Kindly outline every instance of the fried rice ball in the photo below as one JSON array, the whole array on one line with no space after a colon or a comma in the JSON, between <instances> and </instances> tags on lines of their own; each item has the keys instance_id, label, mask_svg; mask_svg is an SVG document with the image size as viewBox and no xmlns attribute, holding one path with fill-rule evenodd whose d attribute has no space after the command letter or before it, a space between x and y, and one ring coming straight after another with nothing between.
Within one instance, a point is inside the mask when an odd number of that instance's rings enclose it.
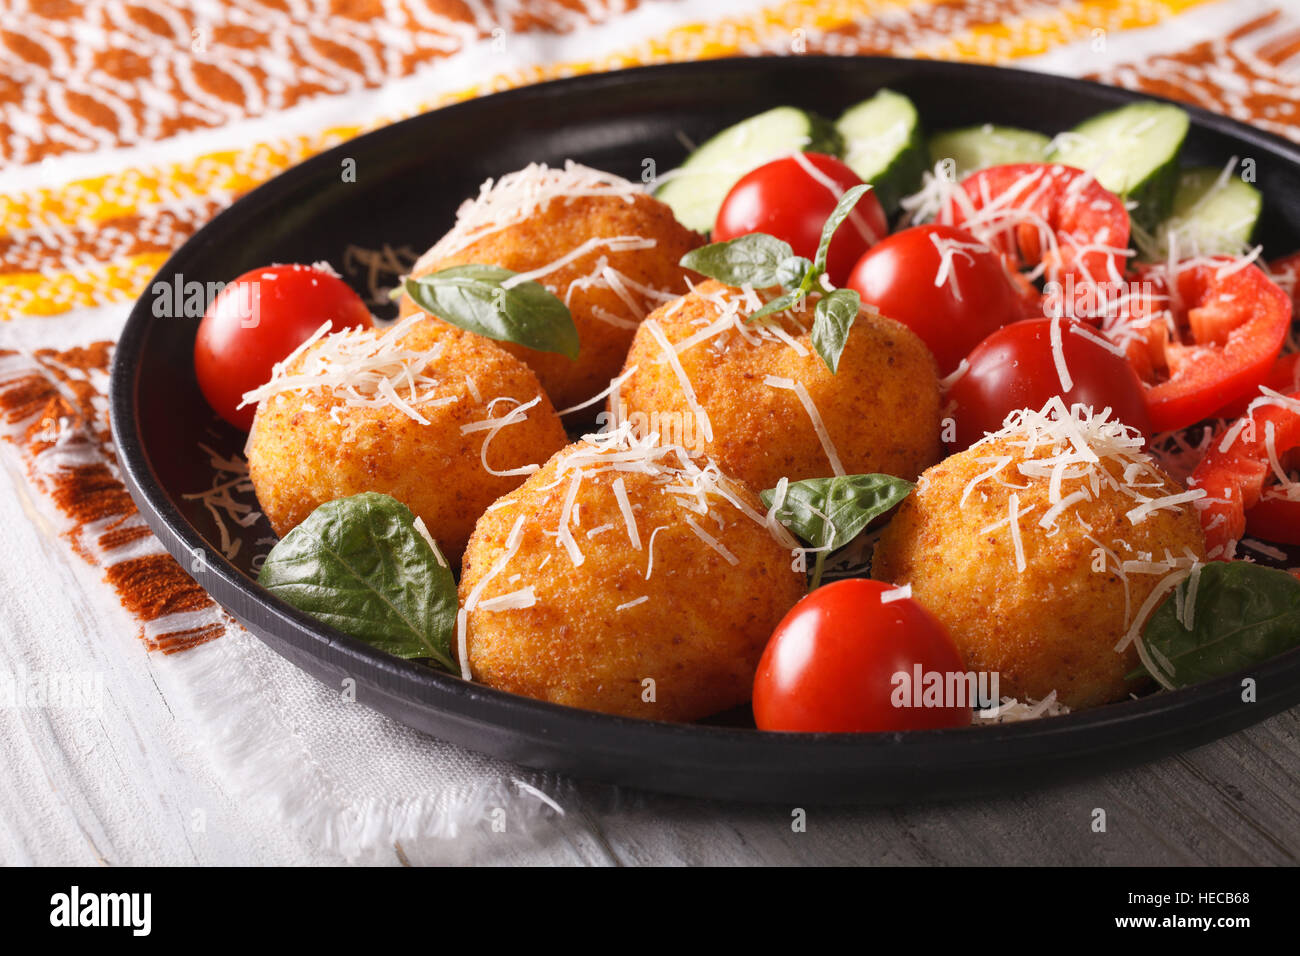
<instances>
[{"instance_id":1,"label":"fried rice ball","mask_svg":"<svg viewBox=\"0 0 1300 956\"><path fill-rule=\"evenodd\" d=\"M465 644L473 677L490 686L534 698L606 713L669 721L691 721L744 704L750 699L756 666L773 629L804 593L805 576L792 570L789 550L762 525L763 508L753 491L731 479L717 478L719 491L705 491L709 514L694 513L697 497L672 488L697 482L706 489L711 481L662 458L650 471L612 469L609 464L618 453L584 441L565 449L479 520L466 551L459 594L466 621ZM531 587L536 603L493 610L491 600ZM555 534L567 515L572 549ZM636 537L629 531L628 512L634 517Z\"/></svg>"},{"instance_id":2,"label":"fried rice ball","mask_svg":"<svg viewBox=\"0 0 1300 956\"><path fill-rule=\"evenodd\" d=\"M695 275L677 264L684 254L702 244L703 238L677 222L668 206L627 184L628 188L594 196L559 196L531 211L525 218L464 246L463 226L455 228L416 263L411 275L420 276L465 263L496 265L521 274L546 266L594 239L635 236L655 243L648 248L597 246L537 280L568 304L579 336L580 350L576 361L557 353L536 351L510 342L501 345L528 364L536 373L556 408L568 408L602 391L621 366L640 321L655 305L686 290L685 277ZM420 308L406 295L399 306L403 316ZM603 259L613 274L613 280L598 270Z\"/></svg>"},{"instance_id":3,"label":"fried rice ball","mask_svg":"<svg viewBox=\"0 0 1300 956\"><path fill-rule=\"evenodd\" d=\"M482 456L496 473L542 463L567 442L563 426L532 371L492 342L433 321L417 319L398 341L403 350L435 353L411 407L428 422L420 423L391 402L378 401L372 408L349 403L342 389L323 387L278 392L260 401L246 450L251 478L260 506L281 538L324 502L368 491L387 493L408 506L421 519L451 561L458 561L478 516L498 497L525 481L525 474L493 474L484 468ZM332 336L310 348L287 368L287 374L310 373L329 354ZM462 433L462 426L511 413L514 407L541 399L494 435L489 428ZM375 329L350 333L353 353L375 349L383 334ZM401 374L393 376L398 395L410 398Z\"/></svg>"},{"instance_id":4,"label":"fried rice ball","mask_svg":"<svg viewBox=\"0 0 1300 956\"><path fill-rule=\"evenodd\" d=\"M1000 695L1037 701L1056 691L1058 701L1076 710L1122 699L1143 683L1124 680L1139 664L1135 643L1115 651L1158 583L1177 567L1166 559L1166 551L1187 566L1187 553L1204 562L1205 547L1197 512L1190 503L1160 508L1135 524L1126 516L1139 502L1115 484L1126 484L1125 471L1133 461L1146 461L1132 489L1153 499L1185 490L1144 456L1103 457L1098 465L1112 480L1101 479L1094 495L1089 477L1064 477L1062 499L1086 489L1090 500L1075 500L1041 526L1051 507L1049 476L1022 474L1020 465L1064 450L1050 441L1027 456L1022 437L1005 432L950 457L923 473L915 492L904 501L874 548L873 578L912 587L912 596L946 625L970 670L999 673ZM1019 570L1010 512L1013 495L1024 568ZM1166 563L1145 573L1120 568L1125 561Z\"/></svg>"},{"instance_id":5,"label":"fried rice ball","mask_svg":"<svg viewBox=\"0 0 1300 956\"><path fill-rule=\"evenodd\" d=\"M774 487L782 476L792 481L831 476L835 472L829 452L793 383L802 384L822 423L845 474L884 473L911 480L940 457L940 393L936 363L927 346L908 327L864 308L857 317L839 360L837 373L832 374L812 346L811 332L816 296L810 296L804 309L748 323L745 318L758 304L736 289L710 279L679 300L657 309L639 329L626 361L617 418L713 457L725 471L761 490ZM711 441L688 400L683 375L711 425ZM669 358L659 335L675 347L680 373ZM724 318L723 304L735 319Z\"/></svg>"}]
</instances>

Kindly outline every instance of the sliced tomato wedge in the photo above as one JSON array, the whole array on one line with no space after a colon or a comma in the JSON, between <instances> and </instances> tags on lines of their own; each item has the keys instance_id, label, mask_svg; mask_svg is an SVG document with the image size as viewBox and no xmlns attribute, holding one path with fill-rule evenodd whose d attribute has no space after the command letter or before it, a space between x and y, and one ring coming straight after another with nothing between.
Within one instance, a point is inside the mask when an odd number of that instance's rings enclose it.
<instances>
[{"instance_id":1,"label":"sliced tomato wedge","mask_svg":"<svg viewBox=\"0 0 1300 956\"><path fill-rule=\"evenodd\" d=\"M1105 325L1106 331L1125 348L1132 364L1149 387L1147 397L1151 420L1157 431L1178 430L1215 415L1217 411L1253 397L1277 361L1289 327L1292 308L1289 297L1254 264L1241 267L1235 259L1188 260L1173 267L1153 266L1140 270L1122 314Z\"/></svg>"},{"instance_id":2,"label":"sliced tomato wedge","mask_svg":"<svg viewBox=\"0 0 1300 956\"><path fill-rule=\"evenodd\" d=\"M1130 232L1129 215L1121 199L1100 185L1088 172L1057 164L1023 163L990 167L974 173L962 181L959 194L952 196L941 214L941 221L959 225L1007 256L1012 267L1063 285L1069 318L1089 318L1099 314L1074 308L1085 289L1092 295L1098 285L1122 286Z\"/></svg>"},{"instance_id":3,"label":"sliced tomato wedge","mask_svg":"<svg viewBox=\"0 0 1300 956\"><path fill-rule=\"evenodd\" d=\"M1197 467L1188 482L1189 488L1204 489L1208 495L1197 504L1210 559L1232 559L1236 544L1247 531L1248 516L1261 502L1281 500L1265 493L1275 477L1269 454L1276 455L1280 466L1300 447L1300 395L1299 390L1283 399L1287 404L1264 404L1257 406L1249 419L1242 418L1214 438L1205 457ZM1257 535L1268 540L1282 540L1270 529L1261 528ZM1266 511L1256 522L1257 528L1267 518Z\"/></svg>"}]
</instances>

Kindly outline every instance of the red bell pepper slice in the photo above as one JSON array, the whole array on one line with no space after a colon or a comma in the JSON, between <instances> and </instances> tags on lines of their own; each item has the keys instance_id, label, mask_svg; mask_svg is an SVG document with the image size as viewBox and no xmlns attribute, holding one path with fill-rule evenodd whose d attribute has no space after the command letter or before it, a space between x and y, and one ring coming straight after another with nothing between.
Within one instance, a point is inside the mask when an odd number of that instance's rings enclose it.
<instances>
[{"instance_id":1,"label":"red bell pepper slice","mask_svg":"<svg viewBox=\"0 0 1300 956\"><path fill-rule=\"evenodd\" d=\"M1226 406L1255 397L1277 360L1289 329L1292 307L1289 296L1259 268L1225 257L1191 260L1173 267L1155 266L1141 270L1123 315L1105 325L1106 331L1125 347L1131 363L1148 385L1147 397L1152 424L1159 431L1178 430L1210 417Z\"/></svg>"},{"instance_id":2,"label":"red bell pepper slice","mask_svg":"<svg viewBox=\"0 0 1300 956\"><path fill-rule=\"evenodd\" d=\"M1247 531L1248 517L1263 501L1282 501L1271 488L1277 476L1270 455L1285 470L1288 454L1300 447L1300 395L1300 391L1280 399L1261 398L1250 417L1241 419L1213 439L1206 455L1188 481L1188 487L1207 491L1207 497L1197 502L1209 558L1231 560L1237 543ZM1276 532L1260 525L1268 518L1270 511L1263 512L1255 522L1259 537L1285 542L1288 528L1295 528L1300 539L1300 522L1292 524L1290 507L1269 505L1278 512L1287 511L1287 528L1278 528Z\"/></svg>"},{"instance_id":3,"label":"red bell pepper slice","mask_svg":"<svg viewBox=\"0 0 1300 956\"><path fill-rule=\"evenodd\" d=\"M1130 229L1129 215L1121 199L1100 185L1089 173L1060 164L1023 163L990 167L973 173L961 182L961 194L953 196L941 212L941 221L964 226L982 241L1005 254L1016 269L1038 269L1049 282L1061 282L1070 318L1087 318L1098 314L1094 311L1080 311L1073 305L1086 292L1091 295L1098 285L1119 290L1123 284Z\"/></svg>"}]
</instances>

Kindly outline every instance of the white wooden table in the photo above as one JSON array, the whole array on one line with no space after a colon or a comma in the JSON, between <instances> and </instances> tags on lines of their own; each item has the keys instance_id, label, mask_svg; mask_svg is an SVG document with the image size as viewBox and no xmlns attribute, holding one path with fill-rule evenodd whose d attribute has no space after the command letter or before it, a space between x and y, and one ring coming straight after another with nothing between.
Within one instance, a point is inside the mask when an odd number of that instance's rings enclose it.
<instances>
[{"instance_id":1,"label":"white wooden table","mask_svg":"<svg viewBox=\"0 0 1300 956\"><path fill-rule=\"evenodd\" d=\"M416 852L396 846L387 862L574 864L983 864L1294 864L1300 856L1300 707L1221 741L1142 767L1012 796L936 806L810 810L806 832L793 832L788 808L738 806L648 795L580 782L564 802L566 810L527 839L481 831ZM153 659L137 645L127 622L114 633L92 633L87 595L96 573L70 558L66 547L36 518L24 484L0 468L0 519L7 551L40 547L47 558L41 567L17 566L0 554L0 594L6 595L0 626L0 672L35 667L54 658L69 671L97 671L106 675L102 704L93 715L30 707L0 707L0 864L325 864L341 862L231 798L154 684ZM1092 831L1094 808L1106 810L1107 832Z\"/></svg>"}]
</instances>

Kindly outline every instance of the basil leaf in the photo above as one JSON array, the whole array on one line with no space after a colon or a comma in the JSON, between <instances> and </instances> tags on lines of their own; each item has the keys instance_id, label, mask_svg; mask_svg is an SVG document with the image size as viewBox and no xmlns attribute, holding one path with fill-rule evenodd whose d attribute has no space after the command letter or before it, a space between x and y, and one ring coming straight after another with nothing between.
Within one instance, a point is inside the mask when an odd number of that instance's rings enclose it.
<instances>
[{"instance_id":1,"label":"basil leaf","mask_svg":"<svg viewBox=\"0 0 1300 956\"><path fill-rule=\"evenodd\" d=\"M777 284L786 289L796 289L809 274L812 268L812 262L805 257L794 255L783 261L777 268L776 272Z\"/></svg>"},{"instance_id":2,"label":"basil leaf","mask_svg":"<svg viewBox=\"0 0 1300 956\"><path fill-rule=\"evenodd\" d=\"M908 496L914 487L912 482L882 474L866 474L813 479L789 483L783 504L775 517L810 546L835 551L852 541L872 520L888 511ZM762 491L760 496L764 504L770 508L775 496L775 489Z\"/></svg>"},{"instance_id":3,"label":"basil leaf","mask_svg":"<svg viewBox=\"0 0 1300 956\"><path fill-rule=\"evenodd\" d=\"M706 245L690 251L679 260L680 265L732 286L750 285L757 290L781 285L781 278L789 269L782 269L794 255L790 244L764 233L752 233L730 240Z\"/></svg>"},{"instance_id":4,"label":"basil leaf","mask_svg":"<svg viewBox=\"0 0 1300 956\"><path fill-rule=\"evenodd\" d=\"M1252 667L1300 644L1300 582L1287 572L1245 562L1210 562L1200 570L1189 630L1178 617L1178 610L1184 604L1191 579L1184 580L1145 623L1141 648L1144 667L1166 690L1183 687Z\"/></svg>"},{"instance_id":5,"label":"basil leaf","mask_svg":"<svg viewBox=\"0 0 1300 956\"><path fill-rule=\"evenodd\" d=\"M330 626L389 653L408 659L430 659L445 669L458 674L450 653L458 606L456 585L450 570L416 528L411 510L390 496L369 492L324 503L275 545L260 569L258 582L281 599Z\"/></svg>"},{"instance_id":6,"label":"basil leaf","mask_svg":"<svg viewBox=\"0 0 1300 956\"><path fill-rule=\"evenodd\" d=\"M824 224L814 262L814 268L819 274L825 271L829 247L834 234L839 227L849 215L860 198L871 188L870 184L862 184L853 187L843 193L833 211Z\"/></svg>"},{"instance_id":7,"label":"basil leaf","mask_svg":"<svg viewBox=\"0 0 1300 956\"><path fill-rule=\"evenodd\" d=\"M507 288L503 283L517 274L499 266L468 264L452 267L406 280L404 286L407 293L422 309L451 324L494 340L518 344L538 351L559 353L575 360L579 353L579 336L570 312L563 302L538 282L526 281Z\"/></svg>"},{"instance_id":8,"label":"basil leaf","mask_svg":"<svg viewBox=\"0 0 1300 956\"><path fill-rule=\"evenodd\" d=\"M824 295L817 303L811 337L812 344L832 374L836 374L839 359L851 329L859 313L861 302L859 293L853 290L839 289Z\"/></svg>"},{"instance_id":9,"label":"basil leaf","mask_svg":"<svg viewBox=\"0 0 1300 956\"><path fill-rule=\"evenodd\" d=\"M747 322L752 322L769 315L783 311L797 305L803 297L803 292L795 292L781 295L771 300L745 318Z\"/></svg>"}]
</instances>

